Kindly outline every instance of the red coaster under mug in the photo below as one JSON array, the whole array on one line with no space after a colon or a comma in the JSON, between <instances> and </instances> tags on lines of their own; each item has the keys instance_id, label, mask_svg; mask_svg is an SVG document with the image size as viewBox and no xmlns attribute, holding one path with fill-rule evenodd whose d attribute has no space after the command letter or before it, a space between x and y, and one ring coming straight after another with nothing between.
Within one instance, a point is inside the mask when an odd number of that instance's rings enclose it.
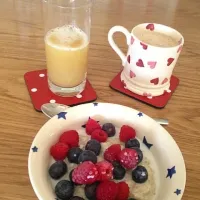
<instances>
[{"instance_id":1,"label":"red coaster under mug","mask_svg":"<svg viewBox=\"0 0 200 200\"><path fill-rule=\"evenodd\" d=\"M179 84L179 79L176 77L172 75L171 77L170 84L170 88L168 88L172 91L170 93L166 92L162 95L160 96L152 97L152 99L147 98L146 96L142 96L134 93L130 91L129 90L124 88L124 84L122 83L120 78L121 72L119 72L114 78L111 82L110 85L111 88L121 93L131 97L145 103L157 108L164 108L167 104L171 97L173 93L176 89Z\"/></svg>"},{"instance_id":2,"label":"red coaster under mug","mask_svg":"<svg viewBox=\"0 0 200 200\"><path fill-rule=\"evenodd\" d=\"M46 69L43 70L31 71L24 74L24 78L31 98L34 107L37 111L41 111L41 106L45 103L57 103L64 104L70 106L72 106L84 103L88 103L96 100L97 98L95 90L93 88L88 80L87 79L85 90L80 94L74 97L63 97L56 95L49 90L47 79L47 73Z\"/></svg>"}]
</instances>

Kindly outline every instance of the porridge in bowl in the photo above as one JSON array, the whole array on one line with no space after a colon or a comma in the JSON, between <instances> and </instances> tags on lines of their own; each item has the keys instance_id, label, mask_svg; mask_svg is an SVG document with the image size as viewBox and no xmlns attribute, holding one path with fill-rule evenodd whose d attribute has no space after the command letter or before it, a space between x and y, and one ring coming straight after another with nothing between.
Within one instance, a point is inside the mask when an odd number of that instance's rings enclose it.
<instances>
[{"instance_id":1,"label":"porridge in bowl","mask_svg":"<svg viewBox=\"0 0 200 200\"><path fill-rule=\"evenodd\" d=\"M63 133L60 137L56 144L53 145L50 150L52 157L49 167L49 173L51 180L52 186L58 199L65 200L88 200L126 200L130 199L143 200L153 200L156 198L157 188L156 182L158 170L153 156L145 144L138 139L134 128L124 124L122 127L116 127L110 122L101 125L93 119L91 117L87 122L84 128L77 130L70 130Z\"/></svg>"}]
</instances>

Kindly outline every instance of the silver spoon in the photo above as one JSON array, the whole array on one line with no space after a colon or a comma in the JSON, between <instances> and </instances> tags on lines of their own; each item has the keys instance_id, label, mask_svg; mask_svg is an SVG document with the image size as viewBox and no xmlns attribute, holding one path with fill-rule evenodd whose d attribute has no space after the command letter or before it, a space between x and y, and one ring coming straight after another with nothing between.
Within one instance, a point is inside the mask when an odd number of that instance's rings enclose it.
<instances>
[{"instance_id":1,"label":"silver spoon","mask_svg":"<svg viewBox=\"0 0 200 200\"><path fill-rule=\"evenodd\" d=\"M65 111L68 107L69 109L69 106L61 104L55 103L45 103L47 104L43 104L41 107L42 112L48 117L51 118L58 114L59 113ZM164 119L154 118L155 121L161 125L168 125L169 123L167 119Z\"/></svg>"}]
</instances>

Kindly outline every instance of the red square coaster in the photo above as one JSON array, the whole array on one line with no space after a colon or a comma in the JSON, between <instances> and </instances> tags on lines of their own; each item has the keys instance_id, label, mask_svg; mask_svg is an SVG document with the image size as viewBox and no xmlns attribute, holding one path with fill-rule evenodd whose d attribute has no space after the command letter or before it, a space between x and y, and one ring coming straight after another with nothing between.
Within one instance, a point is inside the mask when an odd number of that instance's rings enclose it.
<instances>
[{"instance_id":1,"label":"red square coaster","mask_svg":"<svg viewBox=\"0 0 200 200\"><path fill-rule=\"evenodd\" d=\"M173 93L176 89L179 84L179 79L176 77L171 75L170 86L171 93L170 93L165 92L164 94L160 96L154 97L151 99L147 98L147 97L136 94L124 88L124 86L122 82L121 81L120 76L121 72L119 72L115 78L111 81L110 86L113 89L124 94L136 99L152 106L158 108L164 108L170 99Z\"/></svg>"},{"instance_id":2,"label":"red square coaster","mask_svg":"<svg viewBox=\"0 0 200 200\"><path fill-rule=\"evenodd\" d=\"M96 93L87 79L85 90L79 95L75 97L64 97L58 96L51 92L48 86L46 69L42 70L27 72L24 76L25 81L32 101L34 107L37 111L41 111L41 106L45 103L57 103L64 104L70 106L95 101L97 97Z\"/></svg>"}]
</instances>

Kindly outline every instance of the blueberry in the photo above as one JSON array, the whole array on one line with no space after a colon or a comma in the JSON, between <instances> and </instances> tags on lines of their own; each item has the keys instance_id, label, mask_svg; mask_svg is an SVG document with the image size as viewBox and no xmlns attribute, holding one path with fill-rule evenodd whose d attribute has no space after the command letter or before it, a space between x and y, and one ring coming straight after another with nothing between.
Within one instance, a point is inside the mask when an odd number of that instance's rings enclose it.
<instances>
[{"instance_id":1,"label":"blueberry","mask_svg":"<svg viewBox=\"0 0 200 200\"><path fill-rule=\"evenodd\" d=\"M142 162L143 158L143 151L142 153L141 149L137 148L131 148L137 151L138 155L138 164Z\"/></svg>"},{"instance_id":2,"label":"blueberry","mask_svg":"<svg viewBox=\"0 0 200 200\"><path fill-rule=\"evenodd\" d=\"M118 162L114 162L112 163L114 168L113 171L113 178L117 180L120 180L124 178L126 171Z\"/></svg>"},{"instance_id":3,"label":"blueberry","mask_svg":"<svg viewBox=\"0 0 200 200\"><path fill-rule=\"evenodd\" d=\"M131 139L126 142L125 145L126 148L131 148L135 147L140 148L140 144L138 140L134 138L135 139Z\"/></svg>"},{"instance_id":4,"label":"blueberry","mask_svg":"<svg viewBox=\"0 0 200 200\"><path fill-rule=\"evenodd\" d=\"M62 180L58 182L55 187L55 193L58 198L62 200L70 199L73 195L74 193L74 184L71 182L66 180Z\"/></svg>"},{"instance_id":5,"label":"blueberry","mask_svg":"<svg viewBox=\"0 0 200 200\"><path fill-rule=\"evenodd\" d=\"M68 153L68 158L69 162L78 164L78 159L83 150L78 147L74 147L70 149Z\"/></svg>"},{"instance_id":6,"label":"blueberry","mask_svg":"<svg viewBox=\"0 0 200 200\"><path fill-rule=\"evenodd\" d=\"M100 142L94 139L92 139L88 141L85 148L87 150L93 151L97 156L100 154L101 146Z\"/></svg>"},{"instance_id":7,"label":"blueberry","mask_svg":"<svg viewBox=\"0 0 200 200\"><path fill-rule=\"evenodd\" d=\"M56 162L50 166L49 170L49 174L51 177L52 178L56 180L60 178L66 173L67 173L68 168L67 167L66 163L63 161L58 161Z\"/></svg>"},{"instance_id":8,"label":"blueberry","mask_svg":"<svg viewBox=\"0 0 200 200\"><path fill-rule=\"evenodd\" d=\"M148 178L148 173L145 167L141 166L137 166L137 168L132 171L132 179L137 183L144 183Z\"/></svg>"},{"instance_id":9,"label":"blueberry","mask_svg":"<svg viewBox=\"0 0 200 200\"><path fill-rule=\"evenodd\" d=\"M103 130L107 133L108 137L110 137L114 136L116 132L115 127L112 123L105 123L102 127Z\"/></svg>"},{"instance_id":10,"label":"blueberry","mask_svg":"<svg viewBox=\"0 0 200 200\"><path fill-rule=\"evenodd\" d=\"M85 200L83 198L76 196L72 196L74 197L70 198L70 200Z\"/></svg>"},{"instance_id":11,"label":"blueberry","mask_svg":"<svg viewBox=\"0 0 200 200\"><path fill-rule=\"evenodd\" d=\"M127 199L130 200L135 200L137 199L131 198Z\"/></svg>"},{"instance_id":12,"label":"blueberry","mask_svg":"<svg viewBox=\"0 0 200 200\"><path fill-rule=\"evenodd\" d=\"M100 182L95 182L95 183L88 185L86 185L84 189L86 197L90 200L96 200L96 189L99 183Z\"/></svg>"},{"instance_id":13,"label":"blueberry","mask_svg":"<svg viewBox=\"0 0 200 200\"><path fill-rule=\"evenodd\" d=\"M71 182L73 182L72 178L72 174L74 170L75 169L72 169L69 174L69 178Z\"/></svg>"},{"instance_id":14,"label":"blueberry","mask_svg":"<svg viewBox=\"0 0 200 200\"><path fill-rule=\"evenodd\" d=\"M78 159L78 163L81 163L85 161L90 161L94 163L98 162L97 161L97 157L93 151L88 150L84 150L80 155Z\"/></svg>"}]
</instances>

